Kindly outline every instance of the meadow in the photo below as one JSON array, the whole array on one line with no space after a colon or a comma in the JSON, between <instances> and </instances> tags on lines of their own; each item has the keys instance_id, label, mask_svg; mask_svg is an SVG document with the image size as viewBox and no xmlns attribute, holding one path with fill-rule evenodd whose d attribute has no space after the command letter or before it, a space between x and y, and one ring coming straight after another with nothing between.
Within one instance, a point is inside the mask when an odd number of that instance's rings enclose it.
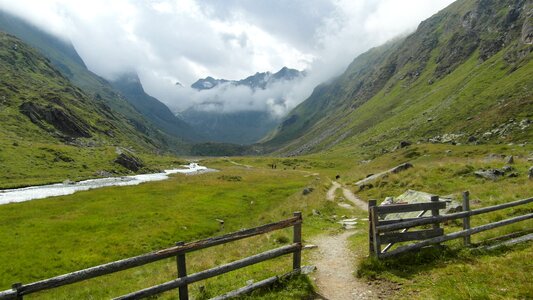
<instances>
[{"instance_id":1,"label":"meadow","mask_svg":"<svg viewBox=\"0 0 533 300\"><path fill-rule=\"evenodd\" d=\"M223 234L287 218L295 211L302 211L304 219L303 231L304 245L318 235L338 233L342 228L337 222L340 215L364 217L364 212L348 210L336 205L342 196L338 193L336 201L326 201L325 195L335 177L364 200L396 196L411 188L441 195L458 195L465 190L471 191L473 208L531 197L533 184L526 175L532 150L530 146L498 145L464 146L420 144L370 159L341 150L295 158L263 157L207 158L201 163L221 171L197 176L173 175L169 180L126 187L113 187L81 192L71 195L0 206L0 237L4 242L0 257L0 289L6 289L16 282L26 283L171 246L177 241L190 241ZM361 257L354 267L354 280L367 281L378 288L389 289L388 297L401 299L407 297L418 299L457 298L529 298L533 292L531 279L533 244L529 243L489 252L462 248L459 240L443 243L443 248L433 248L380 262L367 257L367 230L365 222L360 222L351 239L350 249ZM172 279L177 276L175 259L168 259L160 262L36 294L36 299L86 299L114 297ZM188 254L187 261L189 272L199 271L289 243L293 235L289 229ZM287 272L292 268L290 255L191 285L189 290L198 299L206 299L246 285L247 280L260 280L273 275ZM269 289L260 290L247 297L257 299L300 299L313 293L314 287L309 277L301 276ZM513 167L520 176L492 181L475 177L472 171L482 168L501 168L505 163L503 159L495 159L493 154L515 155ZM385 178L371 189L360 191L353 183L371 173L380 172L409 160L415 168ZM474 243L515 231L531 231L533 222L527 221L473 236ZM533 210L530 206L473 217L472 226L505 218ZM446 224L445 231L457 231L461 224ZM162 167L174 161L164 158L154 164ZM176 298L177 291L162 294L162 299ZM304 252L303 265L312 263L309 253ZM303 196L302 189L312 187L313 193ZM217 219L226 221L222 229Z\"/></svg>"}]
</instances>

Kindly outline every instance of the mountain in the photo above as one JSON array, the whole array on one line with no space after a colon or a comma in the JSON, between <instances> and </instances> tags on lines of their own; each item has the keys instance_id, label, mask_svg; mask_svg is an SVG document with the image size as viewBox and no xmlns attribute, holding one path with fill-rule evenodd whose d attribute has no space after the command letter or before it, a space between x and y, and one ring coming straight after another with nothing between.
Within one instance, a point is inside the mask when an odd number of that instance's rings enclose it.
<instances>
[{"instance_id":1,"label":"mountain","mask_svg":"<svg viewBox=\"0 0 533 300\"><path fill-rule=\"evenodd\" d=\"M236 86L243 86L251 88L251 94L258 90L267 90L277 83L290 82L303 78L306 74L297 70L284 67L275 73L267 72L257 73L244 79L236 81L237 80L216 79L209 77L196 81L191 87L201 92L217 87L221 89L214 99L208 99L203 102L184 111L179 113L179 116L194 128L198 132L208 140L221 143L250 144L255 143L275 128L279 122L279 118L272 115L269 111L253 110L245 110L224 112L223 105L216 97ZM214 105L217 109L212 109Z\"/></svg>"},{"instance_id":2,"label":"mountain","mask_svg":"<svg viewBox=\"0 0 533 300\"><path fill-rule=\"evenodd\" d=\"M77 179L98 176L112 173L123 174L133 170L126 164L122 164L126 158L130 158L143 154L149 155L159 151L159 146L136 128L123 116L101 101L96 100L90 95L74 85L45 58L39 52L13 36L0 32L0 162L3 168L0 177L2 188L23 185L62 181L66 178ZM142 167L142 163L138 163L137 170Z\"/></svg>"},{"instance_id":3,"label":"mountain","mask_svg":"<svg viewBox=\"0 0 533 300\"><path fill-rule=\"evenodd\" d=\"M138 111L147 119L159 129L168 135L180 138L183 138L189 141L197 141L201 139L198 133L185 122L172 113L168 107L157 99L149 95L145 92L137 74L131 74L125 74L111 82L112 86L124 96L135 108Z\"/></svg>"},{"instance_id":4,"label":"mountain","mask_svg":"<svg viewBox=\"0 0 533 300\"><path fill-rule=\"evenodd\" d=\"M268 86L276 82L284 81L290 81L305 76L305 71L300 72L300 71L284 67L275 73L267 72L258 72L254 75L248 77L244 79L236 81L237 80L215 79L209 76L203 79L199 79L190 86L197 90L208 90L220 85L227 84L231 84L237 86L249 86L252 90L259 89L264 89Z\"/></svg>"},{"instance_id":5,"label":"mountain","mask_svg":"<svg viewBox=\"0 0 533 300\"><path fill-rule=\"evenodd\" d=\"M533 67L532 58L533 22L533 5L527 1L460 0L421 23L413 34L372 49L356 58L342 75L315 88L311 96L294 109L270 135L262 141L266 150L288 155L297 155L334 148L349 151L378 152L387 151L402 140L416 142L490 143L527 142L533 140L531 121L533 114Z\"/></svg>"},{"instance_id":6,"label":"mountain","mask_svg":"<svg viewBox=\"0 0 533 300\"><path fill-rule=\"evenodd\" d=\"M270 112L262 111L247 111L227 112L227 113L211 111L206 111L189 109L179 114L181 117L197 131L202 133L209 141L224 143L245 144L252 144L256 142L261 138L267 134L278 125L279 120L271 115Z\"/></svg>"},{"instance_id":7,"label":"mountain","mask_svg":"<svg viewBox=\"0 0 533 300\"><path fill-rule=\"evenodd\" d=\"M186 125L172 131L164 127L160 129L148 117L154 116L153 111L161 110L158 106L144 115L144 111L136 109L129 101L137 103L140 98L147 99L147 95L142 90L142 94L134 97L131 93L127 93L131 98L127 98L120 94L109 82L88 70L83 61L79 56L73 46L69 43L61 40L41 30L19 18L0 10L0 30L15 36L37 49L50 60L51 64L75 85L83 90L93 100L108 106L114 111L126 117L124 121L132 126L143 135L143 139L147 139L162 150L183 153L187 151L188 146L184 141L184 136L180 136L179 133L188 131ZM179 127L184 124L178 120L171 120L170 125L174 121ZM156 103L152 99L148 99L149 103ZM165 116L157 116L161 119L165 119Z\"/></svg>"}]
</instances>

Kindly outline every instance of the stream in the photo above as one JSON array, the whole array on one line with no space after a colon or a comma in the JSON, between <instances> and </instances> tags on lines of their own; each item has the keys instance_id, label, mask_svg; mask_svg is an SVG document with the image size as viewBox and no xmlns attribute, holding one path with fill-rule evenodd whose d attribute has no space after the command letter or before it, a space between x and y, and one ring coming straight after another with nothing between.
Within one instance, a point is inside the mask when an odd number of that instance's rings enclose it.
<instances>
[{"instance_id":1,"label":"stream","mask_svg":"<svg viewBox=\"0 0 533 300\"><path fill-rule=\"evenodd\" d=\"M160 181L168 179L169 175L179 173L189 175L194 175L217 171L194 163L192 163L181 169L177 169L165 170L160 173L144 174L128 176L102 178L85 180L77 182L68 182L45 185L27 187L14 189L0 190L0 205L11 203L28 201L30 200L41 199L54 196L70 195L78 191L83 191L105 187L114 186L126 186L137 185L144 182L156 181Z\"/></svg>"}]
</instances>

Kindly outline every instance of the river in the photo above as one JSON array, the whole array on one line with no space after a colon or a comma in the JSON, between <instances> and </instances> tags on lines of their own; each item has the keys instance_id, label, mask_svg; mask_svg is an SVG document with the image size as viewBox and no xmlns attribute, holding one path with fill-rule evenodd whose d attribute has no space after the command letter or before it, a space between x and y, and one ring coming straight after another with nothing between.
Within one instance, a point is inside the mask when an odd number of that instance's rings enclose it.
<instances>
[{"instance_id":1,"label":"river","mask_svg":"<svg viewBox=\"0 0 533 300\"><path fill-rule=\"evenodd\" d=\"M216 171L215 169L211 169L192 163L184 167L186 168L166 170L160 173L144 174L130 176L112 177L92 179L75 182L69 182L37 186L32 186L23 188L0 190L0 205L11 203L28 201L30 200L41 199L54 196L70 195L78 191L82 191L99 188L113 186L126 186L137 185L144 182L155 181L160 181L168 179L169 175L179 173L189 175L193 175Z\"/></svg>"}]
</instances>

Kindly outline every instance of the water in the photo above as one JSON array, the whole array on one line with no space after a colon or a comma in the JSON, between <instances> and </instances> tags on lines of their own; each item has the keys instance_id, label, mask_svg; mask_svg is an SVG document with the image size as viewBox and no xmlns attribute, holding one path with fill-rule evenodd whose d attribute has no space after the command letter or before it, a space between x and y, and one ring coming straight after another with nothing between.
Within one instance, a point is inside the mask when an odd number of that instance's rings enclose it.
<instances>
[{"instance_id":1,"label":"water","mask_svg":"<svg viewBox=\"0 0 533 300\"><path fill-rule=\"evenodd\" d=\"M196 163L192 163L184 169L177 169L165 170L161 173L145 174L129 176L115 177L92 179L71 183L61 183L46 185L4 190L0 190L0 205L9 203L29 201L30 200L41 199L54 196L70 195L78 191L82 191L111 186L126 186L137 185L144 182L155 181L160 181L168 179L170 174L182 173L188 175L200 174L208 172L217 171L203 166L197 165Z\"/></svg>"}]
</instances>

